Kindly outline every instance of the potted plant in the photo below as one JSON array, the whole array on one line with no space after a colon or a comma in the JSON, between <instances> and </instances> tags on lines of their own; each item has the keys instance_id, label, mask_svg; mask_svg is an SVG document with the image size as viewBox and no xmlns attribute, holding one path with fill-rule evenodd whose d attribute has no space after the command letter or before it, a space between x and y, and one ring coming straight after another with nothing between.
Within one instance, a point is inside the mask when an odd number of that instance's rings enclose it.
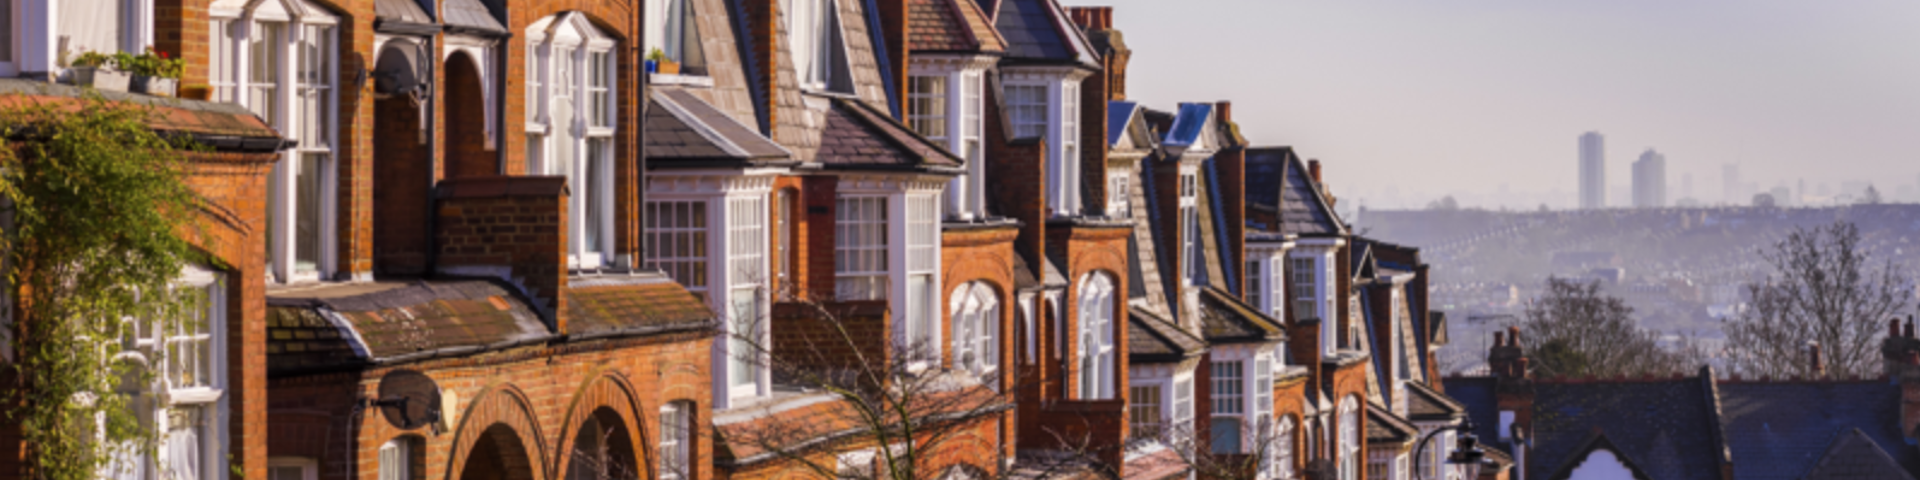
<instances>
[{"instance_id":1,"label":"potted plant","mask_svg":"<svg viewBox=\"0 0 1920 480\"><path fill-rule=\"evenodd\" d=\"M117 64L124 70L134 75L131 84L133 92L157 96L172 97L176 95L178 81L184 70L184 59L172 58L167 54L148 47L144 52L138 55L123 53L116 54Z\"/></svg>"},{"instance_id":2,"label":"potted plant","mask_svg":"<svg viewBox=\"0 0 1920 480\"><path fill-rule=\"evenodd\" d=\"M114 69L114 57L98 52L89 51L83 53L72 63L70 80L74 85L102 90L123 92L127 90L130 78L127 73Z\"/></svg>"},{"instance_id":3,"label":"potted plant","mask_svg":"<svg viewBox=\"0 0 1920 480\"><path fill-rule=\"evenodd\" d=\"M676 75L680 73L680 64L667 57L664 52L657 48L653 48L648 55L648 62L654 65L649 73L656 73L672 75Z\"/></svg>"}]
</instances>

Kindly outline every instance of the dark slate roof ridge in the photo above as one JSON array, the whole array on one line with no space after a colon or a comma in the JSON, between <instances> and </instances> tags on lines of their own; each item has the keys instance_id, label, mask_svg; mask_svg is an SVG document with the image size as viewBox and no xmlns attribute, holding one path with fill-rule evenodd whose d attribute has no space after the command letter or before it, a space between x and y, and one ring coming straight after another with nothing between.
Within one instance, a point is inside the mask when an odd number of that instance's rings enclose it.
<instances>
[{"instance_id":1,"label":"dark slate roof ridge","mask_svg":"<svg viewBox=\"0 0 1920 480\"><path fill-rule=\"evenodd\" d=\"M1408 400L1421 402L1449 415L1463 415L1467 413L1465 405L1440 392L1434 390L1423 382L1411 382L1405 382L1411 394ZM1411 413L1413 409L1409 408L1410 414L1417 417L1421 415Z\"/></svg>"},{"instance_id":2,"label":"dark slate roof ridge","mask_svg":"<svg viewBox=\"0 0 1920 480\"><path fill-rule=\"evenodd\" d=\"M1124 138L1130 125L1139 118L1138 103L1125 100L1110 100L1108 111L1108 143L1110 147L1118 144L1120 139Z\"/></svg>"},{"instance_id":3,"label":"dark slate roof ridge","mask_svg":"<svg viewBox=\"0 0 1920 480\"><path fill-rule=\"evenodd\" d=\"M1718 461L1724 467L1732 464L1731 449L1726 440L1722 409L1715 374L1711 365L1703 365L1699 371L1699 380L1702 384L1705 406L1708 418L1710 435L1713 449L1719 457Z\"/></svg>"},{"instance_id":4,"label":"dark slate roof ridge","mask_svg":"<svg viewBox=\"0 0 1920 480\"><path fill-rule=\"evenodd\" d=\"M1381 427L1391 435L1387 437L1376 437L1370 434L1367 439L1370 443L1375 440L1379 440L1403 442L1409 441L1417 437L1419 433L1419 429L1406 419L1401 417L1388 409L1369 401L1365 406L1370 420L1366 423L1370 430L1376 425Z\"/></svg>"},{"instance_id":5,"label":"dark slate roof ridge","mask_svg":"<svg viewBox=\"0 0 1920 480\"><path fill-rule=\"evenodd\" d=\"M1231 314L1222 317L1240 324L1235 326L1245 329L1244 335L1221 336L1209 334L1205 338L1211 343L1221 343L1225 342L1281 340L1286 338L1285 331L1279 323L1254 309L1233 295L1214 285L1201 288L1202 308L1217 312Z\"/></svg>"},{"instance_id":6,"label":"dark slate roof ridge","mask_svg":"<svg viewBox=\"0 0 1920 480\"><path fill-rule=\"evenodd\" d=\"M791 158L791 151L777 143L759 136L754 130L733 120L728 116L719 112L700 98L676 89L654 89L651 100L684 125L727 154L736 158ZM709 115L730 123L717 125L710 123L694 112L694 107L712 110L719 115ZM752 150L729 136L754 143ZM731 135L721 129L732 130Z\"/></svg>"},{"instance_id":7,"label":"dark slate roof ridge","mask_svg":"<svg viewBox=\"0 0 1920 480\"><path fill-rule=\"evenodd\" d=\"M1199 355L1207 350L1206 343L1138 305L1130 305L1129 310L1129 322L1138 328L1137 333L1145 334L1174 353L1173 357L1161 358L1157 355L1133 354L1129 356L1138 357L1135 361L1142 363L1162 363L1157 360L1175 361Z\"/></svg>"},{"instance_id":8,"label":"dark slate roof ridge","mask_svg":"<svg viewBox=\"0 0 1920 480\"><path fill-rule=\"evenodd\" d=\"M1914 480L1912 473L1908 471L1861 430L1856 428L1835 436L1830 446L1814 465L1809 469L1804 478L1808 480L1845 479L1869 478L1869 476L1894 480ZM1855 461L1864 460L1878 465L1838 465L1829 462L1846 461L1841 455L1853 455ZM1829 469L1846 469L1842 472L1834 472Z\"/></svg>"},{"instance_id":9,"label":"dark slate roof ridge","mask_svg":"<svg viewBox=\"0 0 1920 480\"><path fill-rule=\"evenodd\" d=\"M1283 198L1282 191L1285 187L1285 179L1288 157L1295 156L1292 147L1280 146L1276 147L1250 147L1245 150L1245 179L1246 204L1253 209L1278 211Z\"/></svg>"},{"instance_id":10,"label":"dark slate roof ridge","mask_svg":"<svg viewBox=\"0 0 1920 480\"><path fill-rule=\"evenodd\" d=\"M1612 443L1601 429L1596 428L1582 444L1571 453L1570 457L1561 461L1558 470L1548 478L1552 480L1564 480L1568 478L1576 467L1584 463L1591 455L1595 451L1604 449L1620 461L1634 476L1638 480L1653 480L1639 465L1635 460Z\"/></svg>"},{"instance_id":11,"label":"dark slate roof ridge","mask_svg":"<svg viewBox=\"0 0 1920 480\"><path fill-rule=\"evenodd\" d=\"M1291 156L1289 170L1297 169L1298 175L1302 176L1310 186L1311 199L1316 207L1326 215L1331 223L1336 235L1344 236L1350 233L1345 223L1332 208L1325 195L1323 185L1311 178L1308 170L1303 160L1296 155Z\"/></svg>"},{"instance_id":12,"label":"dark slate roof ridge","mask_svg":"<svg viewBox=\"0 0 1920 480\"><path fill-rule=\"evenodd\" d=\"M851 117L861 121L880 138L895 147L909 153L919 167L938 167L957 168L964 165L964 161L950 152L944 147L936 144L913 132L909 128L895 120L888 114L875 111L873 107L864 102L845 98L835 97L831 100L836 109L855 113Z\"/></svg>"}]
</instances>

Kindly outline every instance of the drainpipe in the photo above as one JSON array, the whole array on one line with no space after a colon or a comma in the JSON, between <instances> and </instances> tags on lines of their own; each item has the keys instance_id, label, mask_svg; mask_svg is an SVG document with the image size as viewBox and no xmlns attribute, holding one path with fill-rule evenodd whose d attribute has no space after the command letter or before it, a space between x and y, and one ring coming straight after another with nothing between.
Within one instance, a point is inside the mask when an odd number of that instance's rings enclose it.
<instances>
[{"instance_id":1,"label":"drainpipe","mask_svg":"<svg viewBox=\"0 0 1920 480\"><path fill-rule=\"evenodd\" d=\"M424 64L426 84L430 90L426 98L427 112L423 119L427 122L426 135L426 148L430 166L427 180L427 195L426 204L428 211L425 217L427 241L426 261L424 277L431 277L437 274L438 241L435 228L436 224L437 196L435 192L437 180L431 170L443 167L443 162L436 147L438 143L433 135L438 130L434 115L438 112L437 99L442 92L436 87L439 80L435 66L440 53L440 46L437 38L429 35L424 42L427 47L428 60Z\"/></svg>"}]
</instances>

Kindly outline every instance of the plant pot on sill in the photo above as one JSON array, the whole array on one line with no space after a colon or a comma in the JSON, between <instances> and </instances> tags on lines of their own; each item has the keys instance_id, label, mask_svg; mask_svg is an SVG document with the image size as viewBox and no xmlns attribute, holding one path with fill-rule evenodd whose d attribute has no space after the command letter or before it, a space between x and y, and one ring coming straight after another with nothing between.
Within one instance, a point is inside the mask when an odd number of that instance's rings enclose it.
<instances>
[{"instance_id":1,"label":"plant pot on sill","mask_svg":"<svg viewBox=\"0 0 1920 480\"><path fill-rule=\"evenodd\" d=\"M132 75L127 73L94 66L90 67L75 67L71 69L71 81L75 86L90 87L99 90L108 91L127 92Z\"/></svg>"},{"instance_id":2,"label":"plant pot on sill","mask_svg":"<svg viewBox=\"0 0 1920 480\"><path fill-rule=\"evenodd\" d=\"M661 74L672 75L678 75L681 70L681 66L678 62L670 61L658 61L657 72Z\"/></svg>"},{"instance_id":3,"label":"plant pot on sill","mask_svg":"<svg viewBox=\"0 0 1920 480\"><path fill-rule=\"evenodd\" d=\"M142 76L134 76L131 82L131 90L136 93L165 97L175 97L178 87L178 79L153 76Z\"/></svg>"},{"instance_id":4,"label":"plant pot on sill","mask_svg":"<svg viewBox=\"0 0 1920 480\"><path fill-rule=\"evenodd\" d=\"M658 60L648 59L644 61L644 68L645 72L650 74L654 73L658 73Z\"/></svg>"}]
</instances>

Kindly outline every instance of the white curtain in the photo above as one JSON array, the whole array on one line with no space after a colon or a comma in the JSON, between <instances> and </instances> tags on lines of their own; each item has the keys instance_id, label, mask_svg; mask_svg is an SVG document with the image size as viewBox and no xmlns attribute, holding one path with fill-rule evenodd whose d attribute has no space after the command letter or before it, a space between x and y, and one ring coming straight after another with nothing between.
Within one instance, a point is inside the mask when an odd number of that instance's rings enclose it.
<instances>
[{"instance_id":1,"label":"white curtain","mask_svg":"<svg viewBox=\"0 0 1920 480\"><path fill-rule=\"evenodd\" d=\"M90 51L110 54L121 51L123 32L130 30L124 24L126 0L63 0L59 2L58 18L59 30L58 36L67 38L66 52L68 61L72 62L80 53Z\"/></svg>"},{"instance_id":2,"label":"white curtain","mask_svg":"<svg viewBox=\"0 0 1920 480\"><path fill-rule=\"evenodd\" d=\"M201 444L199 426L189 425L171 430L166 439L167 477L174 480L193 480L201 477Z\"/></svg>"}]
</instances>

